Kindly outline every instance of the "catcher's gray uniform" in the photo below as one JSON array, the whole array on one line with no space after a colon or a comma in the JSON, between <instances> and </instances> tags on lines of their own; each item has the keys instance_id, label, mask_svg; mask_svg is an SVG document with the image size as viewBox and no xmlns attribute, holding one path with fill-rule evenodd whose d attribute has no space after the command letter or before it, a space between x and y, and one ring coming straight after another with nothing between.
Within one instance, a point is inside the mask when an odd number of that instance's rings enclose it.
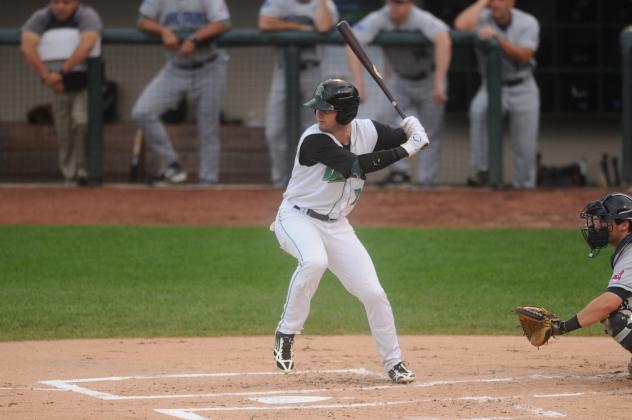
<instances>
[{"instance_id":1,"label":"catcher's gray uniform","mask_svg":"<svg viewBox=\"0 0 632 420\"><path fill-rule=\"evenodd\" d=\"M502 58L502 110L510 114L510 132L512 148L513 178L512 185L517 188L534 188L536 181L536 160L540 102L539 89L533 77L533 70L536 64L534 60L524 64L517 63L503 53ZM473 171L488 171L487 110L488 99L485 78L485 58L482 52L477 49L477 57L483 82L471 103L469 115L470 119L471 163ZM502 28L496 24L489 10L483 11L476 26L477 30L484 26L491 26L509 40L510 43L536 51L539 43L539 24L536 17L514 8L509 26Z\"/></svg>"},{"instance_id":2,"label":"catcher's gray uniform","mask_svg":"<svg viewBox=\"0 0 632 420\"><path fill-rule=\"evenodd\" d=\"M220 152L219 121L221 102L226 82L227 55L212 42L203 42L198 44L192 56L187 58L181 57L173 50L167 50L167 63L163 68L144 90L134 106L132 113L134 119L142 130L148 144L167 165L178 160L167 133L160 120L160 115L169 109L174 108L186 92L196 105L197 126L200 146L199 157L199 181L205 183L214 183L218 181ZM178 33L191 33L212 22L230 22L230 15L224 0L144 0L140 8L141 18L148 18L154 20Z\"/></svg>"},{"instance_id":3,"label":"catcher's gray uniform","mask_svg":"<svg viewBox=\"0 0 632 420\"><path fill-rule=\"evenodd\" d=\"M608 284L607 291L614 293L620 297L623 301L619 309L611 313L607 319L602 321L607 333L611 335L618 343L628 351L632 352L632 238L628 235L618 246L613 255L611 261L613 269L612 275ZM628 367L632 375L632 359Z\"/></svg>"},{"instance_id":4,"label":"catcher's gray uniform","mask_svg":"<svg viewBox=\"0 0 632 420\"><path fill-rule=\"evenodd\" d=\"M613 272L607 288L621 288L632 294L632 244L628 243L620 252L613 261ZM632 296L630 296L624 300L624 304L629 308L632 308Z\"/></svg>"},{"instance_id":5,"label":"catcher's gray uniform","mask_svg":"<svg viewBox=\"0 0 632 420\"><path fill-rule=\"evenodd\" d=\"M285 61L282 49L277 49L276 54L271 85L267 103L265 122L265 135L271 162L271 181L274 186L284 186L289 178L287 147L285 97ZM317 0L266 0L261 7L259 15L272 17L292 22L313 25L315 18L317 6ZM323 78L320 66L321 60L321 47L315 48L306 48L301 50L300 78L300 103L304 103L311 98L314 86ZM301 130L307 127L313 122L313 111L309 108L302 107L301 112ZM338 20L338 11L333 1L328 0L327 3L334 22Z\"/></svg>"},{"instance_id":6,"label":"catcher's gray uniform","mask_svg":"<svg viewBox=\"0 0 632 420\"><path fill-rule=\"evenodd\" d=\"M419 156L415 182L424 185L433 185L438 172L445 104L436 103L432 98L434 75L434 47L430 44L411 47L383 47L384 52L393 68L393 74L389 81L391 91L406 115L417 116L426 130L431 144L424 153ZM361 43L368 44L374 40L381 31L419 31L431 41L440 33L449 31L449 26L431 14L416 7L412 8L409 18L403 23L399 25L394 24L390 18L388 6L384 7L366 16L353 27L354 32ZM378 112L378 119L392 116L394 124L397 115L387 101L382 101L383 105ZM407 172L407 159L396 163L391 167L395 170Z\"/></svg>"}]
</instances>

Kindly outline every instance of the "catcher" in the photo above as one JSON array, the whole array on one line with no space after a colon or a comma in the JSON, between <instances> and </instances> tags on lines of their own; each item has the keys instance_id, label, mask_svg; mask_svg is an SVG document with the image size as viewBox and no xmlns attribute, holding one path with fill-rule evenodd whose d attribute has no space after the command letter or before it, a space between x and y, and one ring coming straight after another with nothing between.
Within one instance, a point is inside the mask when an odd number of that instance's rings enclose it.
<instances>
[{"instance_id":1,"label":"catcher","mask_svg":"<svg viewBox=\"0 0 632 420\"><path fill-rule=\"evenodd\" d=\"M613 272L606 290L589 303L573 317L564 321L545 309L537 307L519 307L515 309L526 336L533 345L538 346L546 343L550 337L564 334L600 322L604 325L605 331L627 350L632 352L632 233L632 197L622 193L610 193L586 205L579 216L586 221L582 233L590 249L589 257L593 257L609 244L616 248L610 260ZM628 370L632 376L632 358L628 364Z\"/></svg>"}]
</instances>

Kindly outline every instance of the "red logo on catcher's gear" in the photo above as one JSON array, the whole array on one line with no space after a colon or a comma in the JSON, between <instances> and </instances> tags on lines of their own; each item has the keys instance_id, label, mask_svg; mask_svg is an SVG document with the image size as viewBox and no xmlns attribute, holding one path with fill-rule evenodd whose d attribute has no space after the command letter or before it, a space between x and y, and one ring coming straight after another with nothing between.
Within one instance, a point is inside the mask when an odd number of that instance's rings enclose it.
<instances>
[{"instance_id":1,"label":"red logo on catcher's gear","mask_svg":"<svg viewBox=\"0 0 632 420\"><path fill-rule=\"evenodd\" d=\"M613 275L612 280L613 281L615 282L621 279L624 273L624 270L622 270L618 273Z\"/></svg>"}]
</instances>

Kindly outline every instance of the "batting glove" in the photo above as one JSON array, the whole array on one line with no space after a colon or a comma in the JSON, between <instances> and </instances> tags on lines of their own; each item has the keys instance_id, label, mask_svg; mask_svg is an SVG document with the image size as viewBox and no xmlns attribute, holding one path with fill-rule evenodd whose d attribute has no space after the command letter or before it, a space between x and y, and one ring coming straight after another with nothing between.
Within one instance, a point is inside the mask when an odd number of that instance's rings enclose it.
<instances>
[{"instance_id":1,"label":"batting glove","mask_svg":"<svg viewBox=\"0 0 632 420\"><path fill-rule=\"evenodd\" d=\"M406 134L408 139L405 143L401 145L407 152L410 157L425 147L429 145L429 140L424 128L416 117L411 116L404 119L400 124L401 127Z\"/></svg>"},{"instance_id":2,"label":"batting glove","mask_svg":"<svg viewBox=\"0 0 632 420\"><path fill-rule=\"evenodd\" d=\"M415 133L421 132L425 132L424 128L416 117L412 116L408 116L400 122L400 126L405 132L407 138L409 138Z\"/></svg>"},{"instance_id":3,"label":"batting glove","mask_svg":"<svg viewBox=\"0 0 632 420\"><path fill-rule=\"evenodd\" d=\"M413 155L424 148L429 145L429 141L425 131L420 132L415 132L412 136L408 138L407 142L401 144L401 147L405 149L409 156Z\"/></svg>"}]
</instances>

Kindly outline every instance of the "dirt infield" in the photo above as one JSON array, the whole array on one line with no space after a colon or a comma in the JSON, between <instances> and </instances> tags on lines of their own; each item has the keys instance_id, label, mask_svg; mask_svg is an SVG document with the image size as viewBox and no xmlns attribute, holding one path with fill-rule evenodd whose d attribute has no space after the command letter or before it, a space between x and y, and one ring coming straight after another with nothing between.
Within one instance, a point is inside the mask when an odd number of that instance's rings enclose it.
<instances>
[{"instance_id":1,"label":"dirt infield","mask_svg":"<svg viewBox=\"0 0 632 420\"><path fill-rule=\"evenodd\" d=\"M417 372L418 381L411 385L392 385L383 373L371 338L366 336L301 337L296 342L297 374L285 375L275 372L272 361L272 337L244 337L102 340L1 343L0 417L10 419L202 419L294 419L298 418L361 419L515 419L561 417L577 419L629 418L632 383L622 369L629 355L608 338L564 337L536 350L522 337L400 337L405 357Z\"/></svg>"},{"instance_id":2,"label":"dirt infield","mask_svg":"<svg viewBox=\"0 0 632 420\"><path fill-rule=\"evenodd\" d=\"M625 368L630 355L608 337L562 337L537 350L522 337L401 336L404 357L417 372L417 383L405 386L391 384L381 369L375 346L369 336L299 336L296 345L297 373L288 376L275 372L272 360L273 337L250 337L77 340L0 343L0 418L15 419L287 419L434 419L629 418L632 407L632 383ZM136 224L239 225L266 226L273 219L282 191L256 187L195 189L186 187L165 189L116 186L80 189L45 186L16 187L0 186L0 224ZM430 190L384 190L368 188L351 219L357 225L445 226L452 227L579 227L578 212L585 203L606 191L593 189L535 191L446 189Z\"/></svg>"},{"instance_id":3,"label":"dirt infield","mask_svg":"<svg viewBox=\"0 0 632 420\"><path fill-rule=\"evenodd\" d=\"M255 186L202 188L188 187L170 188L131 187L127 185L101 188L67 188L35 185L29 188L0 186L0 224L139 224L150 225L163 224L248 226L266 226L273 220L282 196L281 190ZM349 218L353 224L375 226L507 227L579 227L578 213L587 202L605 193L603 189L590 188L528 191L454 188L423 190L413 188L381 189L369 187L363 192L358 205Z\"/></svg>"}]
</instances>

